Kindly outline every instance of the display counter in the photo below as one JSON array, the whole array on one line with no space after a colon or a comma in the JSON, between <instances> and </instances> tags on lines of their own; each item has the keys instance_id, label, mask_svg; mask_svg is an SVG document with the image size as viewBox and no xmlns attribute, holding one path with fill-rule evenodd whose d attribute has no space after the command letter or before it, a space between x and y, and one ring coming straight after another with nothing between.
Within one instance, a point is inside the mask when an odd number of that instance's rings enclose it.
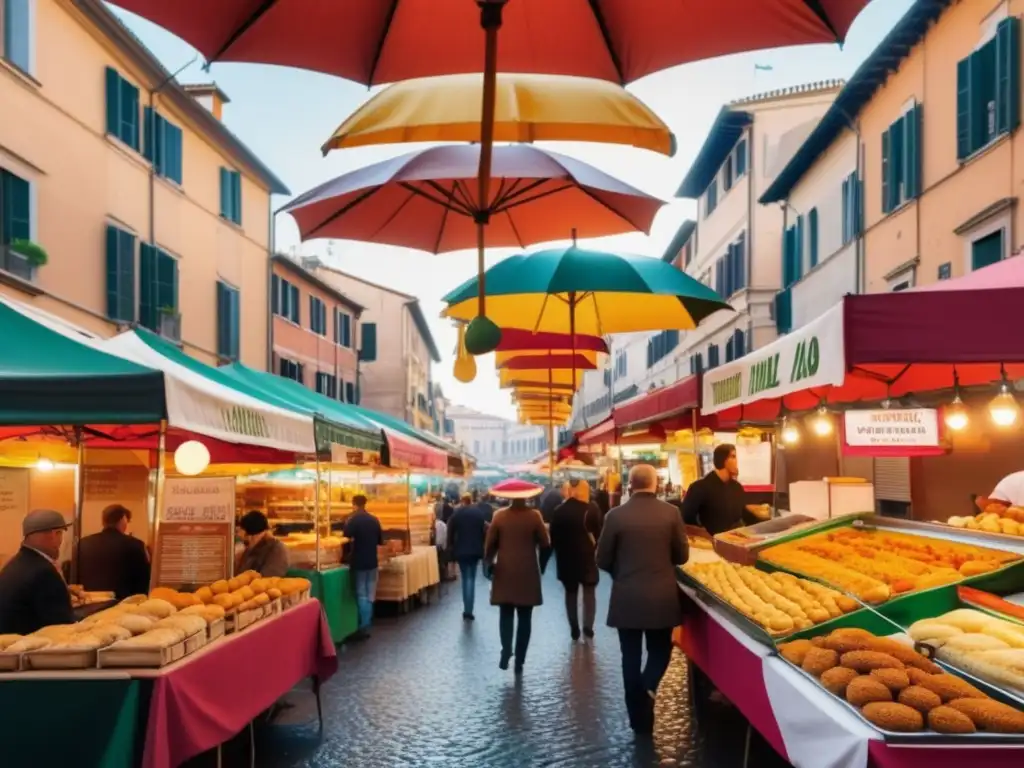
<instances>
[{"instance_id":1,"label":"display counter","mask_svg":"<svg viewBox=\"0 0 1024 768\"><path fill-rule=\"evenodd\" d=\"M287 575L305 578L311 582L311 595L321 601L328 624L333 642L338 645L358 630L358 612L350 570L347 565L318 572L314 570L290 569Z\"/></svg>"},{"instance_id":2,"label":"display counter","mask_svg":"<svg viewBox=\"0 0 1024 768\"><path fill-rule=\"evenodd\" d=\"M440 576L436 546L414 546L411 553L394 557L380 567L376 601L402 603L440 582Z\"/></svg>"}]
</instances>

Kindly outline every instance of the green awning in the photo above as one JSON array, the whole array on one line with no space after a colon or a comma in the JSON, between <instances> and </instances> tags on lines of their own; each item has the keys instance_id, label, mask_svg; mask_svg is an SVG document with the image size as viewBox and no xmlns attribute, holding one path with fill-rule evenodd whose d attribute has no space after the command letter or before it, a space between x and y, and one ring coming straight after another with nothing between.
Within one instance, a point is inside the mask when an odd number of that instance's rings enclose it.
<instances>
[{"instance_id":1,"label":"green awning","mask_svg":"<svg viewBox=\"0 0 1024 768\"><path fill-rule=\"evenodd\" d=\"M365 428L360 424L344 418L332 406L334 401L310 391L298 384L270 374L257 372L238 363L220 367L209 366L191 357L169 342L148 331L136 330L137 336L150 347L172 361L212 381L274 406L313 417L317 451L329 451L331 444L362 450L381 452L383 439L379 429ZM276 386L277 382L295 385L297 391Z\"/></svg>"},{"instance_id":2,"label":"green awning","mask_svg":"<svg viewBox=\"0 0 1024 768\"><path fill-rule=\"evenodd\" d=\"M0 299L0 425L14 426L107 424L111 425L154 424L166 417L163 373L101 351L84 336L77 341L72 330L59 330L36 320Z\"/></svg>"}]
</instances>

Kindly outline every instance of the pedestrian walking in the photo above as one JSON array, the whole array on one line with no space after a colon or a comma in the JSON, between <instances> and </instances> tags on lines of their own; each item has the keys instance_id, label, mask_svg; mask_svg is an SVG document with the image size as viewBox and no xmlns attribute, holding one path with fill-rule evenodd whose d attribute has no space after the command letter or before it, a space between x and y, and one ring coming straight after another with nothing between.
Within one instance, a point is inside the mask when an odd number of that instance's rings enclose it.
<instances>
[{"instance_id":1,"label":"pedestrian walking","mask_svg":"<svg viewBox=\"0 0 1024 768\"><path fill-rule=\"evenodd\" d=\"M497 511L487 532L485 547L488 571L492 573L491 604L500 608L499 627L502 647L499 667L507 670L514 653L516 675L522 672L531 634L533 608L542 604L541 576L550 556L550 539L540 511L527 505L526 500L538 496L543 490L541 486L518 480L506 480L492 488L492 494L510 500L512 504ZM515 641L513 649L513 630L515 630Z\"/></svg>"},{"instance_id":2,"label":"pedestrian walking","mask_svg":"<svg viewBox=\"0 0 1024 768\"><path fill-rule=\"evenodd\" d=\"M593 639L596 608L595 588L600 577L595 559L597 539L600 535L602 527L602 514L596 504L590 501L590 485L581 479L572 489L570 497L554 510L550 526L550 536L553 553L556 559L557 577L564 587L566 611L573 642L580 639L579 597L582 590L583 614L583 635Z\"/></svg>"},{"instance_id":3,"label":"pedestrian walking","mask_svg":"<svg viewBox=\"0 0 1024 768\"><path fill-rule=\"evenodd\" d=\"M447 533L448 527L443 520L439 518L435 518L433 523L432 534L433 543L437 556L440 578L443 581L449 581L448 567L449 563L449 556L448 537Z\"/></svg>"},{"instance_id":4,"label":"pedestrian walking","mask_svg":"<svg viewBox=\"0 0 1024 768\"><path fill-rule=\"evenodd\" d=\"M476 582L480 563L484 555L484 547L488 524L487 519L482 509L474 503L470 494L464 494L460 505L455 511L448 522L448 537L453 560L458 563L462 589L463 605L463 620L474 621L474 613Z\"/></svg>"},{"instance_id":5,"label":"pedestrian walking","mask_svg":"<svg viewBox=\"0 0 1024 768\"><path fill-rule=\"evenodd\" d=\"M356 494L352 500L354 511L345 522L343 533L346 537L352 540L349 564L353 579L359 619L359 629L353 639L365 639L369 637L369 630L372 620L379 573L378 568L378 546L383 545L383 532L379 520L366 509L367 499L363 494Z\"/></svg>"},{"instance_id":6,"label":"pedestrian walking","mask_svg":"<svg viewBox=\"0 0 1024 768\"><path fill-rule=\"evenodd\" d=\"M612 576L613 581L607 624L619 632L626 705L631 726L639 735L653 732L655 694L670 662L672 645L672 630L682 622L682 611L674 567L684 564L689 556L684 524L676 508L656 498L657 472L651 465L637 465L629 472L630 498L625 504L613 508L606 517L597 548L597 565ZM643 664L643 647L646 639L647 661Z\"/></svg>"}]
</instances>

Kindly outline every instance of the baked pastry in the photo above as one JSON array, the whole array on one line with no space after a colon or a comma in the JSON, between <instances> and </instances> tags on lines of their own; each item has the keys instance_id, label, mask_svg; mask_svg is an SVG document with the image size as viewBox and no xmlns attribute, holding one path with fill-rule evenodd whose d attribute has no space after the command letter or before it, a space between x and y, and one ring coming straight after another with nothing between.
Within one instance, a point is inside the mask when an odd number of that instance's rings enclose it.
<instances>
[{"instance_id":1,"label":"baked pastry","mask_svg":"<svg viewBox=\"0 0 1024 768\"><path fill-rule=\"evenodd\" d=\"M118 624L110 623L105 624L97 624L90 627L87 634L95 637L100 640L103 646L131 638L133 635L130 630Z\"/></svg>"},{"instance_id":2,"label":"baked pastry","mask_svg":"<svg viewBox=\"0 0 1024 768\"><path fill-rule=\"evenodd\" d=\"M0 637L0 652L6 651L8 647L21 640L24 636L17 634L2 634Z\"/></svg>"},{"instance_id":3,"label":"baked pastry","mask_svg":"<svg viewBox=\"0 0 1024 768\"><path fill-rule=\"evenodd\" d=\"M150 598L146 595L139 594L137 595L133 595L121 601L121 605L137 605L143 603Z\"/></svg>"},{"instance_id":4,"label":"baked pastry","mask_svg":"<svg viewBox=\"0 0 1024 768\"><path fill-rule=\"evenodd\" d=\"M998 620L992 616L983 612L971 609L958 609L945 614L941 618L942 623L954 626L959 628L966 633L979 633L987 624Z\"/></svg>"},{"instance_id":5,"label":"baked pastry","mask_svg":"<svg viewBox=\"0 0 1024 768\"><path fill-rule=\"evenodd\" d=\"M207 624L206 619L200 615L175 615L159 620L154 627L157 629L178 629L182 634L182 638L188 637L205 631Z\"/></svg>"},{"instance_id":6,"label":"baked pastry","mask_svg":"<svg viewBox=\"0 0 1024 768\"><path fill-rule=\"evenodd\" d=\"M34 651L43 649L51 645L54 641L46 637L35 635L31 635L23 638L8 646L6 650L7 653L21 653Z\"/></svg>"},{"instance_id":7,"label":"baked pastry","mask_svg":"<svg viewBox=\"0 0 1024 768\"><path fill-rule=\"evenodd\" d=\"M785 659L798 666L802 665L804 658L809 650L815 647L810 640L802 639L793 641L779 645L779 652Z\"/></svg>"},{"instance_id":8,"label":"baked pastry","mask_svg":"<svg viewBox=\"0 0 1024 768\"><path fill-rule=\"evenodd\" d=\"M812 648L806 654L803 662L801 666L804 670L815 677L819 677L826 671L839 665L839 654L832 650L823 648Z\"/></svg>"},{"instance_id":9,"label":"baked pastry","mask_svg":"<svg viewBox=\"0 0 1024 768\"><path fill-rule=\"evenodd\" d=\"M905 671L891 668L883 668L870 671L870 676L879 681L895 694L902 690L910 685L909 677Z\"/></svg>"},{"instance_id":10,"label":"baked pastry","mask_svg":"<svg viewBox=\"0 0 1024 768\"><path fill-rule=\"evenodd\" d=\"M42 628L33 633L35 636L47 638L52 640L61 639L81 631L81 626L78 624L66 624L64 625L51 625Z\"/></svg>"},{"instance_id":11,"label":"baked pastry","mask_svg":"<svg viewBox=\"0 0 1024 768\"><path fill-rule=\"evenodd\" d=\"M867 673L875 669L889 668L902 670L905 666L902 662L889 654L876 651L852 651L841 655L840 660L841 665L863 673Z\"/></svg>"},{"instance_id":12,"label":"baked pastry","mask_svg":"<svg viewBox=\"0 0 1024 768\"><path fill-rule=\"evenodd\" d=\"M916 685L912 685L899 692L897 702L911 707L923 713L926 713L942 704L942 699L938 694L922 686Z\"/></svg>"},{"instance_id":13,"label":"baked pastry","mask_svg":"<svg viewBox=\"0 0 1024 768\"><path fill-rule=\"evenodd\" d=\"M949 706L941 705L933 708L926 713L929 727L938 733L951 734L971 734L977 732L972 720L960 711Z\"/></svg>"},{"instance_id":14,"label":"baked pastry","mask_svg":"<svg viewBox=\"0 0 1024 768\"><path fill-rule=\"evenodd\" d=\"M116 644L112 647L128 649L161 649L174 645L183 639L181 631L176 629L168 628L154 629Z\"/></svg>"},{"instance_id":15,"label":"baked pastry","mask_svg":"<svg viewBox=\"0 0 1024 768\"><path fill-rule=\"evenodd\" d=\"M153 628L156 621L153 617L147 614L137 613L122 613L124 614L108 618L109 623L116 624L126 629L133 635L141 634Z\"/></svg>"},{"instance_id":16,"label":"baked pastry","mask_svg":"<svg viewBox=\"0 0 1024 768\"><path fill-rule=\"evenodd\" d=\"M951 638L964 633L960 627L944 622L939 619L926 619L913 623L908 630L909 635L914 641L927 643L937 646L941 646Z\"/></svg>"},{"instance_id":17,"label":"baked pastry","mask_svg":"<svg viewBox=\"0 0 1024 768\"><path fill-rule=\"evenodd\" d=\"M175 606L166 600L160 599L150 599L138 605L138 612L150 615L158 619L166 618L176 612Z\"/></svg>"},{"instance_id":18,"label":"baked pastry","mask_svg":"<svg viewBox=\"0 0 1024 768\"><path fill-rule=\"evenodd\" d=\"M835 667L825 671L820 678L821 685L834 694L841 697L845 697L848 686L853 680L860 676L856 671L842 667Z\"/></svg>"},{"instance_id":19,"label":"baked pastry","mask_svg":"<svg viewBox=\"0 0 1024 768\"><path fill-rule=\"evenodd\" d=\"M962 679L950 674L929 675L917 684L938 694L944 703L954 700L969 698L988 699L987 695L983 693Z\"/></svg>"},{"instance_id":20,"label":"baked pastry","mask_svg":"<svg viewBox=\"0 0 1024 768\"><path fill-rule=\"evenodd\" d=\"M889 688L880 681L867 675L861 675L849 682L845 694L847 701L857 707L861 707L872 702L890 702L894 699Z\"/></svg>"},{"instance_id":21,"label":"baked pastry","mask_svg":"<svg viewBox=\"0 0 1024 768\"><path fill-rule=\"evenodd\" d=\"M919 711L903 704L890 702L873 702L865 705L862 710L863 716L875 725L884 730L896 732L918 732L924 730L924 717Z\"/></svg>"},{"instance_id":22,"label":"baked pastry","mask_svg":"<svg viewBox=\"0 0 1024 768\"><path fill-rule=\"evenodd\" d=\"M970 718L976 728L980 730L994 733L1015 734L1024 733L1024 713L1008 705L989 699L963 698L948 702L949 706Z\"/></svg>"},{"instance_id":23,"label":"baked pastry","mask_svg":"<svg viewBox=\"0 0 1024 768\"><path fill-rule=\"evenodd\" d=\"M158 587L151 590L150 595L149 594L150 599L161 599L173 604L176 598L180 594L177 590L167 587Z\"/></svg>"}]
</instances>

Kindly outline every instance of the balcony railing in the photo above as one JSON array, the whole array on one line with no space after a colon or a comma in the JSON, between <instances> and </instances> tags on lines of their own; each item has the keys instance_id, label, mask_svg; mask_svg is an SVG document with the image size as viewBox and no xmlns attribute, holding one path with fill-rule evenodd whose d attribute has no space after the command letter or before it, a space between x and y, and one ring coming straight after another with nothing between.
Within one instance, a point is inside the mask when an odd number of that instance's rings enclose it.
<instances>
[{"instance_id":1,"label":"balcony railing","mask_svg":"<svg viewBox=\"0 0 1024 768\"><path fill-rule=\"evenodd\" d=\"M791 288L786 288L778 293L775 297L773 307L773 311L776 327L779 334L789 333L792 329L792 295Z\"/></svg>"},{"instance_id":2,"label":"balcony railing","mask_svg":"<svg viewBox=\"0 0 1024 768\"><path fill-rule=\"evenodd\" d=\"M14 251L8 246L0 246L0 270L26 281L33 281L35 274L35 269L26 257Z\"/></svg>"},{"instance_id":3,"label":"balcony railing","mask_svg":"<svg viewBox=\"0 0 1024 768\"><path fill-rule=\"evenodd\" d=\"M157 319L157 333L161 336L171 341L177 342L181 342L181 314L175 311L167 309L163 309L159 311Z\"/></svg>"}]
</instances>

